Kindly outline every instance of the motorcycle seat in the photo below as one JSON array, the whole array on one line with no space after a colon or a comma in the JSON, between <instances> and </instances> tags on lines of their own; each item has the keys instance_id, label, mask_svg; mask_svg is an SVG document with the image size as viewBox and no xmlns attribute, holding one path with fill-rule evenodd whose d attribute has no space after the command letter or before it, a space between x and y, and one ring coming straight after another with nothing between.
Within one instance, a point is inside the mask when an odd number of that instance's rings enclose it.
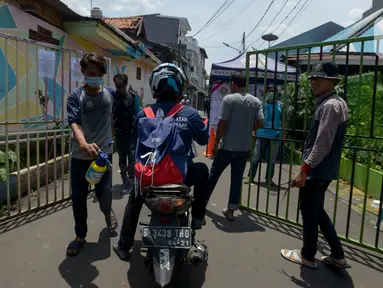
<instances>
[{"instance_id":1,"label":"motorcycle seat","mask_svg":"<svg viewBox=\"0 0 383 288\"><path fill-rule=\"evenodd\" d=\"M178 184L170 184L158 186L150 186L142 188L142 192L144 193L153 192L151 193L156 192L160 193L163 192L182 192L189 193L191 190L191 188L182 183Z\"/></svg>"}]
</instances>

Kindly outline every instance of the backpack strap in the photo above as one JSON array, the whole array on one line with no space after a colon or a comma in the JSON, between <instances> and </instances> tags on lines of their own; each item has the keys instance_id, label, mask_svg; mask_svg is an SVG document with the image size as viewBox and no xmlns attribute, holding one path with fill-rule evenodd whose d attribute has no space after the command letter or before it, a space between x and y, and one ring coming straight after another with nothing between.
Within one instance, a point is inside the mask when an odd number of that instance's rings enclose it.
<instances>
[{"instance_id":1,"label":"backpack strap","mask_svg":"<svg viewBox=\"0 0 383 288\"><path fill-rule=\"evenodd\" d=\"M185 107L183 106L185 105L183 105L179 103L175 104L166 116L166 117L170 117L175 115L176 114Z\"/></svg>"},{"instance_id":2,"label":"backpack strap","mask_svg":"<svg viewBox=\"0 0 383 288\"><path fill-rule=\"evenodd\" d=\"M151 107L147 107L143 109L145 114L147 118L156 118L156 114L155 116L153 109Z\"/></svg>"}]
</instances>

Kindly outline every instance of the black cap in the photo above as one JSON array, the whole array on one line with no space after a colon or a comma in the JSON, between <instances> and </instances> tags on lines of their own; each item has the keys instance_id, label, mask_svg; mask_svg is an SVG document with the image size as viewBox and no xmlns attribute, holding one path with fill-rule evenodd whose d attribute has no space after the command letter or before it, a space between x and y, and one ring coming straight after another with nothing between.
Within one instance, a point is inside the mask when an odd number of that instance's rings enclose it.
<instances>
[{"instance_id":1,"label":"black cap","mask_svg":"<svg viewBox=\"0 0 383 288\"><path fill-rule=\"evenodd\" d=\"M322 63L319 63L313 64L309 78L324 78L328 79L339 80L340 79L337 64L333 62L326 62Z\"/></svg>"}]
</instances>

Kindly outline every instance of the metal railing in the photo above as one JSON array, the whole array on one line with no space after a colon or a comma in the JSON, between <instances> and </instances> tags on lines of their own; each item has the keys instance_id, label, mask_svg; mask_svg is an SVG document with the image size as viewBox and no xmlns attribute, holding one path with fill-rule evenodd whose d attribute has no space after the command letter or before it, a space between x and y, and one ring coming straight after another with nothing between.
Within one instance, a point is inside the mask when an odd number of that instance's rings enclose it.
<instances>
[{"instance_id":1,"label":"metal railing","mask_svg":"<svg viewBox=\"0 0 383 288\"><path fill-rule=\"evenodd\" d=\"M380 46L383 36L376 36L287 47L247 52L246 61L247 90L253 83L274 86L274 102L278 95L277 90L283 91L282 103L285 109L282 113L281 128L274 127L275 112L272 113L272 129L281 131L279 138L265 138L264 145L271 145L271 141L284 142L280 147L280 157L276 164L276 176L279 180L275 189L271 184L271 174L270 172L264 186L260 183L264 174L261 160L258 170L258 185L245 184L242 188L242 203L241 208L287 222L294 225L302 225L299 207L299 192L289 187L289 181L298 170L301 163L301 153L304 141L308 134L310 121L314 111L313 97L307 78L313 64L317 62L332 61L338 64L342 80L337 87L338 94L346 100L349 108L349 116L347 133L344 145L338 180L330 184L325 203L325 209L330 214L342 240L383 253L383 241L380 236L383 218L383 172L383 89L382 74L383 70ZM277 79L277 71L285 75L284 80ZM265 156L271 162L271 148ZM269 70L259 78L259 71ZM250 158L254 155L254 142ZM272 59L280 60L281 54L283 64ZM291 75L296 75L295 80L291 81ZM274 79L270 79L270 74L274 73ZM250 176L252 172L252 164L249 168ZM265 55L264 61L258 61ZM287 134L286 138L281 136Z\"/></svg>"},{"instance_id":2,"label":"metal railing","mask_svg":"<svg viewBox=\"0 0 383 288\"><path fill-rule=\"evenodd\" d=\"M64 201L70 198L70 187L67 175L69 164L69 147L71 133L68 126L66 110L67 97L69 92L82 84L79 74L80 70L76 61L82 57L85 52L61 47L17 37L0 32L0 56L5 61L0 61L5 66L0 68L4 73L0 74L0 203L0 222L14 217ZM104 83L109 83L109 70Z\"/></svg>"}]
</instances>

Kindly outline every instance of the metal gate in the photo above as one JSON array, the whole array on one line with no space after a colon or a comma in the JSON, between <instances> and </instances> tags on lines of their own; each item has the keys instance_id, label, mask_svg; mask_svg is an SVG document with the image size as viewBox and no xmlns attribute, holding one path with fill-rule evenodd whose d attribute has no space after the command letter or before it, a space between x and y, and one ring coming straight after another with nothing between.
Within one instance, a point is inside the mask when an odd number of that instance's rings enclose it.
<instances>
[{"instance_id":1,"label":"metal gate","mask_svg":"<svg viewBox=\"0 0 383 288\"><path fill-rule=\"evenodd\" d=\"M67 121L66 106L68 93L75 88L82 84L79 61L85 52L61 47L17 37L0 32L0 164L0 221L5 220L70 199L70 187L67 175L69 167L69 154L70 132ZM105 83L109 83L109 68ZM107 63L110 67L110 58Z\"/></svg>"},{"instance_id":2,"label":"metal gate","mask_svg":"<svg viewBox=\"0 0 383 288\"><path fill-rule=\"evenodd\" d=\"M273 171L260 161L256 178L259 185L244 184L242 188L242 203L241 208L287 222L294 225L301 225L302 222L299 209L299 194L297 189L290 189L288 184L293 175L298 171L301 163L301 151L304 140L308 134L309 124L314 111L313 98L307 77L313 63L332 60L338 64L342 77L341 82L337 87L337 93L346 100L349 108L348 128L344 145L338 180L331 183L326 197L325 208L331 217L342 240L383 253L383 241L380 236L383 225L383 214L382 210L383 194L383 85L382 76L383 70L380 45L383 36L376 36L328 42L248 52L246 58L247 90L253 82L274 86L274 100L280 95L283 106L281 135L287 134L285 138L281 136L273 139L265 138L268 146L272 144L279 145L279 158L276 163L274 179L279 179L275 189L271 184L271 172L263 185L264 170ZM268 149L266 157L270 163L272 149ZM295 81L288 72L292 67ZM282 82L278 78L281 73L285 73ZM259 75L264 70L269 72ZM250 164L249 170L253 170Z\"/></svg>"}]
</instances>

